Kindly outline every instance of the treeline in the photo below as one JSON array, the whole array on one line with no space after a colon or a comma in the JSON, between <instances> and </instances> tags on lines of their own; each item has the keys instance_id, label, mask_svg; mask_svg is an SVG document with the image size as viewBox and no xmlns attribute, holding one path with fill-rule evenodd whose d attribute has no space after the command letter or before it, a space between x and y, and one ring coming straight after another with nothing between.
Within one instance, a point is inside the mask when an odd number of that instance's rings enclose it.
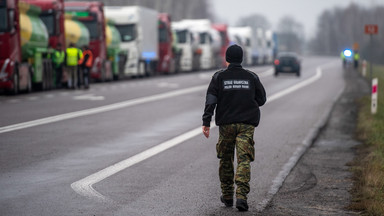
<instances>
[{"instance_id":1,"label":"treeline","mask_svg":"<svg viewBox=\"0 0 384 216\"><path fill-rule=\"evenodd\" d=\"M212 17L210 9L210 2L206 0L192 0L194 1L188 0L102 0L106 6L127 6L138 5L143 6L154 9L161 12L169 13L174 21L177 21L183 19L195 19L210 18Z\"/></svg>"},{"instance_id":2,"label":"treeline","mask_svg":"<svg viewBox=\"0 0 384 216\"><path fill-rule=\"evenodd\" d=\"M311 52L315 54L332 55L339 55L342 50L348 48L352 48L354 43L358 43L360 48L359 51L362 58L370 60L376 63L384 63L384 6L377 6L373 8L365 8L353 3L345 8L335 8L326 10L319 16L316 36L309 43L309 48ZM367 24L377 24L379 28L379 34L372 36L372 44L370 44L370 36L364 33L364 26Z\"/></svg>"}]
</instances>

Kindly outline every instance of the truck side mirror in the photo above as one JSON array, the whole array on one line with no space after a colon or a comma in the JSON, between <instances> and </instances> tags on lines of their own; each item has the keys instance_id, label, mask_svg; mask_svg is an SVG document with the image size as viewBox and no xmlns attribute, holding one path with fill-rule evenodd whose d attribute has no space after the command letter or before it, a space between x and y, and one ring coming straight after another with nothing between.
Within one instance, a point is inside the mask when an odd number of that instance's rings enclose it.
<instances>
[{"instance_id":1,"label":"truck side mirror","mask_svg":"<svg viewBox=\"0 0 384 216\"><path fill-rule=\"evenodd\" d=\"M18 23L17 22L15 19L15 14L14 10L10 10L8 14L9 26L9 31L12 32L16 29Z\"/></svg>"}]
</instances>

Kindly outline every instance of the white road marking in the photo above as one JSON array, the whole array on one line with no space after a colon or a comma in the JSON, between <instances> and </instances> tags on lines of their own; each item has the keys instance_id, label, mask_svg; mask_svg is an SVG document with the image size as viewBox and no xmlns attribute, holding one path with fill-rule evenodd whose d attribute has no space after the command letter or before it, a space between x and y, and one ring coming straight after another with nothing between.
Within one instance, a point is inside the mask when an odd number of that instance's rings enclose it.
<instances>
[{"instance_id":1,"label":"white road marking","mask_svg":"<svg viewBox=\"0 0 384 216\"><path fill-rule=\"evenodd\" d=\"M274 100L281 97L286 95L301 88L310 84L317 80L321 77L322 73L321 69L318 67L316 70L316 74L310 78L299 83L284 90L274 94L274 95L268 97L268 99L269 101Z\"/></svg>"},{"instance_id":2,"label":"white road marking","mask_svg":"<svg viewBox=\"0 0 384 216\"><path fill-rule=\"evenodd\" d=\"M12 99L7 101L9 103L17 103L21 101L20 99Z\"/></svg>"},{"instance_id":3,"label":"white road marking","mask_svg":"<svg viewBox=\"0 0 384 216\"><path fill-rule=\"evenodd\" d=\"M306 137L301 144L296 150L286 163L284 164L282 169L272 182L273 183L268 192L265 198L258 204L256 208L260 212L265 209L265 208L272 199L274 195L278 192L284 181L296 164L300 159L305 152L310 146L313 142L319 132L326 124L327 120L331 114L334 103L332 103L326 110L322 117L316 125L312 128L310 130ZM339 92L334 98L333 100L335 103L344 91L344 87Z\"/></svg>"},{"instance_id":4,"label":"white road marking","mask_svg":"<svg viewBox=\"0 0 384 216\"><path fill-rule=\"evenodd\" d=\"M114 202L113 200L101 194L94 189L92 185L93 185L127 168L138 163L158 154L168 149L184 142L202 133L202 129L203 128L199 127L180 135L172 139L146 150L127 159L117 163L91 175L82 179L71 184L72 189L77 193L81 195L98 201L107 202ZM290 93L306 86L314 82L320 78L322 74L321 68L317 68L316 74L312 77L286 89L272 95L268 97L267 104L282 97ZM280 173L277 179L276 177L273 185L281 183L285 178L280 178ZM214 123L211 128L215 127ZM285 170L286 165L282 170ZM292 162L288 162L289 164Z\"/></svg>"},{"instance_id":5,"label":"white road marking","mask_svg":"<svg viewBox=\"0 0 384 216\"><path fill-rule=\"evenodd\" d=\"M34 101L38 99L39 99L39 97L33 96L32 97L28 97L27 100Z\"/></svg>"},{"instance_id":6,"label":"white road marking","mask_svg":"<svg viewBox=\"0 0 384 216\"><path fill-rule=\"evenodd\" d=\"M179 84L175 83L163 82L161 82L157 84L158 87L163 88L178 88L179 86Z\"/></svg>"},{"instance_id":7,"label":"white road marking","mask_svg":"<svg viewBox=\"0 0 384 216\"><path fill-rule=\"evenodd\" d=\"M260 73L255 73L260 77L258 78L262 78L273 75L274 71L273 67L272 69L270 69L264 72Z\"/></svg>"},{"instance_id":8,"label":"white road marking","mask_svg":"<svg viewBox=\"0 0 384 216\"><path fill-rule=\"evenodd\" d=\"M129 167L147 159L160 153L168 149L186 141L200 134L201 134L201 126L195 129L178 136L144 151L129 158L124 160L104 169L97 172L87 177L75 182L71 184L72 189L81 195L93 199L100 200L106 202L112 202L114 201L104 196L95 190L92 185L97 183ZM211 128L214 128L215 126L213 122Z\"/></svg>"},{"instance_id":9,"label":"white road marking","mask_svg":"<svg viewBox=\"0 0 384 216\"><path fill-rule=\"evenodd\" d=\"M68 113L44 118L26 122L16 124L2 127L0 127L0 134L13 131L27 128L46 124L65 120L84 116L115 110L136 105L159 100L191 93L206 89L208 85L202 85L189 88L172 91L156 95L129 100L117 103L95 108ZM63 92L59 94L64 96L69 95L69 92ZM107 90L107 87L103 87L99 90L103 91ZM128 85L134 86L138 85L137 83L132 83Z\"/></svg>"},{"instance_id":10,"label":"white road marking","mask_svg":"<svg viewBox=\"0 0 384 216\"><path fill-rule=\"evenodd\" d=\"M103 96L96 96L93 94L84 94L86 95L82 95L74 96L73 99L76 100L83 100L98 101L103 100L106 98Z\"/></svg>"},{"instance_id":11,"label":"white road marking","mask_svg":"<svg viewBox=\"0 0 384 216\"><path fill-rule=\"evenodd\" d=\"M54 94L48 94L43 97L47 98L54 98Z\"/></svg>"},{"instance_id":12,"label":"white road marking","mask_svg":"<svg viewBox=\"0 0 384 216\"><path fill-rule=\"evenodd\" d=\"M63 114L58 115L30 121L12 125L0 127L0 134L13 131L27 128L46 124L65 120L95 114L115 110L124 108L140 104L156 101L173 97L187 94L207 89L207 85L202 85L189 88L177 90L150 96L134 99L129 100L100 107Z\"/></svg>"}]
</instances>

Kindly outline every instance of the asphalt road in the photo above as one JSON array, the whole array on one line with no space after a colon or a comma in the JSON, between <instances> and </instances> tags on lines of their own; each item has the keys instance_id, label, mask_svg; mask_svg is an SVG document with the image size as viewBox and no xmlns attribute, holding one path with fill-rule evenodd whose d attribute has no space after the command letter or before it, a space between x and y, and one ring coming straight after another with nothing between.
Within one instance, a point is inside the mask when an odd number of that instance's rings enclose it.
<instances>
[{"instance_id":1,"label":"asphalt road","mask_svg":"<svg viewBox=\"0 0 384 216\"><path fill-rule=\"evenodd\" d=\"M210 139L205 139L200 132L201 122L205 99L205 93L213 71L207 71L91 85L91 90L60 90L21 95L16 97L0 96L0 215L232 215L238 210L224 207L219 201L220 191L215 146L218 136L218 128L212 128ZM243 215L252 215L263 210L290 171L315 131L344 87L341 64L337 58L319 57L303 58L301 78L291 75L272 76L272 66L248 68L258 73L265 87L269 101L261 108L262 116L261 122L255 133L255 160L252 164L251 190L248 200L251 210Z\"/></svg>"}]
</instances>

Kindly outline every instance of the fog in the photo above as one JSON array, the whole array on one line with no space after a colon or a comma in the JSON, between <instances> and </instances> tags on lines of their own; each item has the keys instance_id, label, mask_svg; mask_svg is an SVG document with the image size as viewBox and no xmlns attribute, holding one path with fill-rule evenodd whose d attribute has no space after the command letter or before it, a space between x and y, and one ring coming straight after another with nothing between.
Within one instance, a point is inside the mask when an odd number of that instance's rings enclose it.
<instances>
[{"instance_id":1,"label":"fog","mask_svg":"<svg viewBox=\"0 0 384 216\"><path fill-rule=\"evenodd\" d=\"M384 6L384 0L323 0L321 1L309 0L237 0L211 0L212 11L216 16L219 21L222 21L232 25L236 25L240 18L254 14L263 15L271 23L272 29L277 30L278 24L281 18L288 15L294 18L303 25L306 39L314 36L316 32L317 20L320 15L324 10L336 7L344 8L353 3L361 6L367 8L379 6Z\"/></svg>"}]
</instances>

